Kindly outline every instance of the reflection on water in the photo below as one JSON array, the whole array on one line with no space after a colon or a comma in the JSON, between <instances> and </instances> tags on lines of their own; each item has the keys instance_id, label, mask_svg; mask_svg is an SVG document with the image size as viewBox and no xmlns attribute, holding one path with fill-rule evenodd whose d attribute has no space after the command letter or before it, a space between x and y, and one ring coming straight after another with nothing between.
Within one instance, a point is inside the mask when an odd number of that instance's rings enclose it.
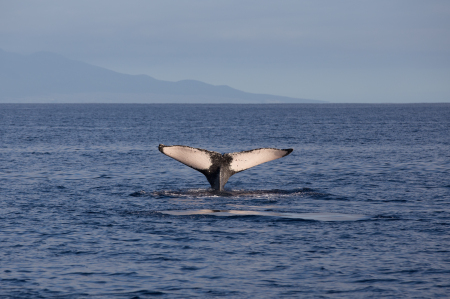
<instances>
[{"instance_id":1,"label":"reflection on water","mask_svg":"<svg viewBox=\"0 0 450 299\"><path fill-rule=\"evenodd\" d=\"M279 189L263 190L231 190L219 191L211 189L199 189L177 190L166 190L150 192L147 192L143 190L135 192L130 194L130 196L137 197L143 196L162 197L177 197L175 198L184 197L253 197L282 196L302 196L306 195L311 196L327 196L327 194L321 193L309 188L298 188L300 189L284 190Z\"/></svg>"},{"instance_id":2,"label":"reflection on water","mask_svg":"<svg viewBox=\"0 0 450 299\"><path fill-rule=\"evenodd\" d=\"M324 221L352 221L365 220L370 218L369 216L358 214L325 213L283 213L279 212L259 211L228 210L218 210L202 209L200 210L178 210L160 211L161 213L171 215L177 216L196 215L210 215L226 217L227 216L268 216L286 218L307 220Z\"/></svg>"}]
</instances>

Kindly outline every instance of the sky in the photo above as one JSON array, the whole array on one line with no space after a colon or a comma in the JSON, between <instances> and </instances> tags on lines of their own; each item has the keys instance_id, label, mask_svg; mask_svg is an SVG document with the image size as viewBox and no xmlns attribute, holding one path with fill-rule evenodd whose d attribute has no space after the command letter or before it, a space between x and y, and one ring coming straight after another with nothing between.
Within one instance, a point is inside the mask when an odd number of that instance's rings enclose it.
<instances>
[{"instance_id":1,"label":"sky","mask_svg":"<svg viewBox=\"0 0 450 299\"><path fill-rule=\"evenodd\" d=\"M244 91L326 101L334 103L389 103L450 102L450 1L446 0L306 0L113 0L78 0L74 1L46 0L0 0L0 48L6 51L29 54L40 51L47 51L127 74L146 74L157 79L173 81L193 79L216 85L227 85Z\"/></svg>"}]
</instances>

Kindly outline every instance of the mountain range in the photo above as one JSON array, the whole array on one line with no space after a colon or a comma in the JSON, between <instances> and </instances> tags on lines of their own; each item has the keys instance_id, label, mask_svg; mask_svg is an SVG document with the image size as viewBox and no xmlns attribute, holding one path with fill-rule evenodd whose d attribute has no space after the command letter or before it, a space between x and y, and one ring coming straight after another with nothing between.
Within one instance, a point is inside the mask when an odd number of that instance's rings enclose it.
<instances>
[{"instance_id":1,"label":"mountain range","mask_svg":"<svg viewBox=\"0 0 450 299\"><path fill-rule=\"evenodd\" d=\"M69 59L57 54L46 52L39 52L29 55L7 52L0 49L0 102L7 103L48 103L52 102L63 103L321 103L322 101L263 94L257 94L245 92L223 85L217 86L194 80L184 80L175 82L159 80L146 75L132 75L120 73L86 63Z\"/></svg>"}]
</instances>

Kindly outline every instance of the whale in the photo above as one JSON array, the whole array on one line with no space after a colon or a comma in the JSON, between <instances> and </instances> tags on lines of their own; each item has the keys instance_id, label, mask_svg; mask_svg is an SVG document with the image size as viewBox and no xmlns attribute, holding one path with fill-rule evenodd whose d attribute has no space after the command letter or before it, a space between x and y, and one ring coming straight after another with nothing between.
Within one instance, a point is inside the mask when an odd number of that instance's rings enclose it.
<instances>
[{"instance_id":1,"label":"whale","mask_svg":"<svg viewBox=\"0 0 450 299\"><path fill-rule=\"evenodd\" d=\"M225 185L231 176L237 173L261 164L287 156L294 150L292 149L261 148L250 150L223 154L213 151L181 145L177 145L167 146L159 143L158 148L160 152L196 170L205 175L213 190L223 191Z\"/></svg>"}]
</instances>

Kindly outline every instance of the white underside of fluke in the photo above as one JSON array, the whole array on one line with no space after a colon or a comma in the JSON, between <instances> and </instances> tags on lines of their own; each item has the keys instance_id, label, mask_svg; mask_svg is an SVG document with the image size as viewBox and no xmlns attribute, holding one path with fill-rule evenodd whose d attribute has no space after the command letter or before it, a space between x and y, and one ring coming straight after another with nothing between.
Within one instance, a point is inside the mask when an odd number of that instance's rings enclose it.
<instances>
[{"instance_id":1,"label":"white underside of fluke","mask_svg":"<svg viewBox=\"0 0 450 299\"><path fill-rule=\"evenodd\" d=\"M212 163L210 154L208 152L194 148L185 146L164 146L162 153L184 164L197 170L205 170L209 169Z\"/></svg>"},{"instance_id":2,"label":"white underside of fluke","mask_svg":"<svg viewBox=\"0 0 450 299\"><path fill-rule=\"evenodd\" d=\"M260 148L262 149L257 149L249 151L240 152L228 154L233 158L230 164L230 169L236 172L239 172L264 163L277 159L281 158L289 154L286 150L267 148Z\"/></svg>"},{"instance_id":3,"label":"white underside of fluke","mask_svg":"<svg viewBox=\"0 0 450 299\"><path fill-rule=\"evenodd\" d=\"M221 154L217 152L181 145L167 146L160 144L159 147L160 152L186 165L203 173L207 178L213 189L222 190L231 175L236 173L267 162L284 157L292 152L292 149L261 148L247 151L232 153Z\"/></svg>"}]
</instances>

